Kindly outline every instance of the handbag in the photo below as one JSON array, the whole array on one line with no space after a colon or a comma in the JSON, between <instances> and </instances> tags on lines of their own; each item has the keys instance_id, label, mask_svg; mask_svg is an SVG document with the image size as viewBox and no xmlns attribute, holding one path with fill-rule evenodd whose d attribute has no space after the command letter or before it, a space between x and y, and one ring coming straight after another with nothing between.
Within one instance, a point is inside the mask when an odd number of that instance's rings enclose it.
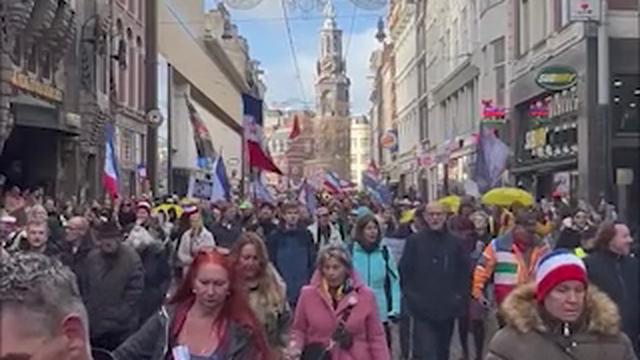
<instances>
[{"instance_id":1,"label":"handbag","mask_svg":"<svg viewBox=\"0 0 640 360\"><path fill-rule=\"evenodd\" d=\"M320 343L311 343L306 345L305 346L301 355L300 360L330 360L330 356L329 352L328 347Z\"/></svg>"},{"instance_id":2,"label":"handbag","mask_svg":"<svg viewBox=\"0 0 640 360\"><path fill-rule=\"evenodd\" d=\"M332 335L331 344L327 346L321 343L316 342L305 345L301 355L300 360L331 360L331 356L330 351L334 344L345 350L350 349L353 344L353 339L346 329L346 323L348 320L355 305L350 304L342 314L336 329Z\"/></svg>"}]
</instances>

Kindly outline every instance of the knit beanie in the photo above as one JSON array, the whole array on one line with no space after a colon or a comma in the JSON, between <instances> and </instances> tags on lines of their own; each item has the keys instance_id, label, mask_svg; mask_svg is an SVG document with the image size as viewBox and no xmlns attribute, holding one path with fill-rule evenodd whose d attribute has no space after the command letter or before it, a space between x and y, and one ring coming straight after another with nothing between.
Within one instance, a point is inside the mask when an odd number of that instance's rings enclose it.
<instances>
[{"instance_id":1,"label":"knit beanie","mask_svg":"<svg viewBox=\"0 0 640 360\"><path fill-rule=\"evenodd\" d=\"M137 210L142 209L146 210L150 215L151 211L151 206L149 202L143 201L141 201L137 203Z\"/></svg>"},{"instance_id":2,"label":"knit beanie","mask_svg":"<svg viewBox=\"0 0 640 360\"><path fill-rule=\"evenodd\" d=\"M541 304L547 295L558 285L563 282L573 280L580 281L587 286L587 275L586 268L582 260L572 253L566 250L556 250L547 254L540 259L536 267L535 277L536 285L536 300Z\"/></svg>"}]
</instances>

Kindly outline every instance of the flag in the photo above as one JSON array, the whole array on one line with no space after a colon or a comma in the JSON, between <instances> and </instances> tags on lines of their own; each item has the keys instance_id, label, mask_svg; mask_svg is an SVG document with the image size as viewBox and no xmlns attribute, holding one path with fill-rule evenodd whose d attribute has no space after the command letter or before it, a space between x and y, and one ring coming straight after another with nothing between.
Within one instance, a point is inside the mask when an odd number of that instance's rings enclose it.
<instances>
[{"instance_id":1,"label":"flag","mask_svg":"<svg viewBox=\"0 0 640 360\"><path fill-rule=\"evenodd\" d=\"M113 143L114 133L114 129L111 124L107 124L105 133L105 158L102 181L105 189L112 199L118 198L118 183L117 160Z\"/></svg>"},{"instance_id":2,"label":"flag","mask_svg":"<svg viewBox=\"0 0 640 360\"><path fill-rule=\"evenodd\" d=\"M392 195L390 190L382 181L380 173L374 163L372 162L367 170L364 171L362 175L362 185L365 190L372 198L376 202L380 205L390 205L392 200Z\"/></svg>"},{"instance_id":3,"label":"flag","mask_svg":"<svg viewBox=\"0 0 640 360\"><path fill-rule=\"evenodd\" d=\"M508 146L497 137L494 129L481 129L477 145L476 163L475 168L474 179L480 192L483 193L495 187L506 167L510 151Z\"/></svg>"},{"instance_id":4,"label":"flag","mask_svg":"<svg viewBox=\"0 0 640 360\"><path fill-rule=\"evenodd\" d=\"M342 193L342 183L340 179L335 172L331 171L326 171L324 178L324 184L323 182L324 187L329 193L333 194L337 194Z\"/></svg>"},{"instance_id":5,"label":"flag","mask_svg":"<svg viewBox=\"0 0 640 360\"><path fill-rule=\"evenodd\" d=\"M300 187L298 194L298 201L303 204L304 204L310 214L314 214L317 207L316 193L312 186L308 183L306 179L305 179Z\"/></svg>"},{"instance_id":6,"label":"flag","mask_svg":"<svg viewBox=\"0 0 640 360\"><path fill-rule=\"evenodd\" d=\"M282 175L282 171L277 167L265 149L264 142L263 127L263 101L246 94L243 94L244 120L244 137L246 142L248 158L250 167L276 173Z\"/></svg>"},{"instance_id":7,"label":"flag","mask_svg":"<svg viewBox=\"0 0 640 360\"><path fill-rule=\"evenodd\" d=\"M147 173L146 168L144 164L139 164L137 167L137 172L139 177L143 179L147 177Z\"/></svg>"},{"instance_id":8,"label":"flag","mask_svg":"<svg viewBox=\"0 0 640 360\"><path fill-rule=\"evenodd\" d=\"M254 179L251 184L251 188L254 196L254 199L262 202L271 203L275 203L275 199L269 190L264 184L262 180L262 176L258 175Z\"/></svg>"},{"instance_id":9,"label":"flag","mask_svg":"<svg viewBox=\"0 0 640 360\"><path fill-rule=\"evenodd\" d=\"M212 177L213 187L211 197L211 202L220 201L222 200L227 201L231 201L231 188L229 180L227 174L226 169L222 155L220 155L214 164Z\"/></svg>"},{"instance_id":10,"label":"flag","mask_svg":"<svg viewBox=\"0 0 640 360\"><path fill-rule=\"evenodd\" d=\"M371 160L366 171L368 172L369 176L376 180L380 180L381 178L381 174L379 169L377 165L376 164L374 159L371 159Z\"/></svg>"},{"instance_id":11,"label":"flag","mask_svg":"<svg viewBox=\"0 0 640 360\"><path fill-rule=\"evenodd\" d=\"M289 140L293 140L300 136L301 134L301 130L298 116L296 115L294 115L293 125L291 131L289 135Z\"/></svg>"},{"instance_id":12,"label":"flag","mask_svg":"<svg viewBox=\"0 0 640 360\"><path fill-rule=\"evenodd\" d=\"M217 157L209 131L199 115L196 108L190 100L186 97L186 102L189 114L190 122L192 126L194 139L198 157L197 164L199 168L210 169L213 162Z\"/></svg>"}]
</instances>

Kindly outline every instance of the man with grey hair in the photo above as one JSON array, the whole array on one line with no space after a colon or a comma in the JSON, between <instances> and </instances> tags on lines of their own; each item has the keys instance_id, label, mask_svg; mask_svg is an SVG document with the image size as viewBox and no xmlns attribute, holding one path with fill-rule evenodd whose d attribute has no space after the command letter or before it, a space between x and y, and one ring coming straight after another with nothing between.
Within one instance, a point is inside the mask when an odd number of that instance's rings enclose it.
<instances>
[{"instance_id":1,"label":"man with grey hair","mask_svg":"<svg viewBox=\"0 0 640 360\"><path fill-rule=\"evenodd\" d=\"M87 315L73 273L56 260L38 253L31 252L27 253L17 253L0 261L0 360L60 360L92 360Z\"/></svg>"}]
</instances>

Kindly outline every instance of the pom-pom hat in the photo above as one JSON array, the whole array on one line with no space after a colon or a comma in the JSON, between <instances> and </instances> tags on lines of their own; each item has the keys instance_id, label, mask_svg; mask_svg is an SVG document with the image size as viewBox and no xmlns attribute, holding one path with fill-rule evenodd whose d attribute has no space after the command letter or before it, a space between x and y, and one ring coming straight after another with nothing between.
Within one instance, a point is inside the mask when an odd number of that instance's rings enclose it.
<instances>
[{"instance_id":1,"label":"pom-pom hat","mask_svg":"<svg viewBox=\"0 0 640 360\"><path fill-rule=\"evenodd\" d=\"M535 277L536 285L536 298L538 302L542 302L547 295L558 285L563 282L572 280L579 281L587 286L587 273L586 268L583 262L580 258L566 250L557 250L547 254L540 259L536 267Z\"/></svg>"}]
</instances>

